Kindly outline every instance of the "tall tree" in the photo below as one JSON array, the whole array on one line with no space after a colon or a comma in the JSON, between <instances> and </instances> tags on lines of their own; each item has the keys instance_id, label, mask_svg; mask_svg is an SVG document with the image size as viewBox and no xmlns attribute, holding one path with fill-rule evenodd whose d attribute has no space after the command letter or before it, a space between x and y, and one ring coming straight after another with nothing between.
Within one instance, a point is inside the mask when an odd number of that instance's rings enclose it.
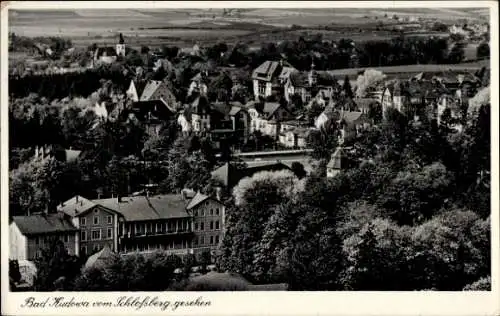
<instances>
[{"instance_id":1,"label":"tall tree","mask_svg":"<svg viewBox=\"0 0 500 316\"><path fill-rule=\"evenodd\" d=\"M350 82L350 81L347 75L346 75L344 79L343 88L342 88L344 93L346 97L351 98L354 96Z\"/></svg>"},{"instance_id":2,"label":"tall tree","mask_svg":"<svg viewBox=\"0 0 500 316\"><path fill-rule=\"evenodd\" d=\"M68 290L72 289L75 278L79 275L81 266L78 257L69 255L62 242L58 239L48 240L48 247L42 250L42 256L35 261L37 268L37 275L35 279L34 286L35 290L40 291Z\"/></svg>"}]
</instances>

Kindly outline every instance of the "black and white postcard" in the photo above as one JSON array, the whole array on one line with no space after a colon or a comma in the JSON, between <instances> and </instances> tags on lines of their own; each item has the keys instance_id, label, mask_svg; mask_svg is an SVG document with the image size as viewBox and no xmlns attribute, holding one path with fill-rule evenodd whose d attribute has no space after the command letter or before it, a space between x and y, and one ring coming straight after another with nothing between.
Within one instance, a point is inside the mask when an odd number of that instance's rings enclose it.
<instances>
[{"instance_id":1,"label":"black and white postcard","mask_svg":"<svg viewBox=\"0 0 500 316\"><path fill-rule=\"evenodd\" d=\"M420 2L406 1L172 2L15 1L2 3L1 88L2 315L178 314L189 315L500 315L498 161L498 4L493 1Z\"/></svg>"}]
</instances>

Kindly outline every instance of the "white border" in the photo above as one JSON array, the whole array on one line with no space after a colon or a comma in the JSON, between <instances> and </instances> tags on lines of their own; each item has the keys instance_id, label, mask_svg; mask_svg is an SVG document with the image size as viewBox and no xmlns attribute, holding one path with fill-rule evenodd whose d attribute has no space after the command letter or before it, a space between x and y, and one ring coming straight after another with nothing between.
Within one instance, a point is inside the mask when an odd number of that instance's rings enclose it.
<instances>
[{"instance_id":1,"label":"white border","mask_svg":"<svg viewBox=\"0 0 500 316\"><path fill-rule=\"evenodd\" d=\"M2 8L1 17L1 115L1 227L2 262L1 266L2 314L15 315L32 315L47 314L51 315L124 313L128 314L175 313L185 315L245 315L262 314L285 315L416 315L500 315L499 268L499 226L499 158L498 154L499 124L499 104L498 89L492 88L499 86L498 71L499 67L498 52L498 6L496 1L344 1L340 2L326 1L283 2L257 1L242 1L232 2L214 1L208 2L202 1L178 2L128 1L106 2L63 1L41 2L28 1L7 3L9 9L23 8L28 9L123 8L219 8L232 7L251 8L262 7L285 8L323 8L344 7L361 8L365 7L382 8L394 7L407 8L432 7L452 8L465 7L489 7L491 26L491 52L492 156L492 215L491 219L492 227L492 292L240 292L236 293L212 292L196 293L190 292L130 293L134 296L157 296L164 300L187 300L201 297L212 302L211 307L197 308L182 308L175 311L163 311L153 308L146 308L139 311L122 308L56 309L31 310L18 308L27 296L33 296L40 300L47 297L62 296L79 298L112 300L127 293L9 293L7 256L8 248L8 109L7 91L8 75L7 39L8 11Z\"/></svg>"}]
</instances>

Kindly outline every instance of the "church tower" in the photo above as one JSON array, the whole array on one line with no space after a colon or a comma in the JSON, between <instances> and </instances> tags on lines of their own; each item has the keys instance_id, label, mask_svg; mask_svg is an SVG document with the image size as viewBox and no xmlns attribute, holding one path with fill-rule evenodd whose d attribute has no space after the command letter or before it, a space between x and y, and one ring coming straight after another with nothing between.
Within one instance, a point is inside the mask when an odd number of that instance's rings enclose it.
<instances>
[{"instance_id":1,"label":"church tower","mask_svg":"<svg viewBox=\"0 0 500 316\"><path fill-rule=\"evenodd\" d=\"M308 75L308 81L310 86L315 86L317 83L317 73L315 69L314 70L315 66L314 61L312 61L311 68L311 69Z\"/></svg>"},{"instance_id":2,"label":"church tower","mask_svg":"<svg viewBox=\"0 0 500 316\"><path fill-rule=\"evenodd\" d=\"M120 43L116 44L116 52L117 56L124 56L126 55L125 51L125 47L123 35L124 34L120 33L119 38L119 42Z\"/></svg>"}]
</instances>

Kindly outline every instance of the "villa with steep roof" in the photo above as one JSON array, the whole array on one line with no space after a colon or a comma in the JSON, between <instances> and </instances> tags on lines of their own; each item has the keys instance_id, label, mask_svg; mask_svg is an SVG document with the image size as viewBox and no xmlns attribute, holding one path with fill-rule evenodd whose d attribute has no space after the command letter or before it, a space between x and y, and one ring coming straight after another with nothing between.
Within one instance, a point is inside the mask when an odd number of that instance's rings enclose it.
<instances>
[{"instance_id":1,"label":"villa with steep roof","mask_svg":"<svg viewBox=\"0 0 500 316\"><path fill-rule=\"evenodd\" d=\"M166 121L174 120L177 109L177 100L165 81L158 81L150 80L146 84L132 81L126 94L134 101L131 106L123 110L120 114L123 120L138 120L145 123L147 126L147 132L153 135L158 134L160 129ZM140 97L138 97L139 93L142 90Z\"/></svg>"},{"instance_id":2,"label":"villa with steep roof","mask_svg":"<svg viewBox=\"0 0 500 316\"><path fill-rule=\"evenodd\" d=\"M281 60L282 61L266 61L254 70L252 74L254 96L257 101L261 98L266 98L281 89L289 76L297 70L295 68L285 61Z\"/></svg>"},{"instance_id":3,"label":"villa with steep roof","mask_svg":"<svg viewBox=\"0 0 500 316\"><path fill-rule=\"evenodd\" d=\"M340 111L340 115L338 121L340 128L341 135L340 133L339 143L342 144L351 140L355 138L362 130L367 128L370 124L370 121L365 113L358 111Z\"/></svg>"},{"instance_id":4,"label":"villa with steep roof","mask_svg":"<svg viewBox=\"0 0 500 316\"><path fill-rule=\"evenodd\" d=\"M264 102L263 104L255 102L251 102L246 105L246 107L250 116L250 132L259 131L264 135L268 135L273 137L277 137L281 129L279 124L283 121L291 120L293 117L289 110L282 104L275 102Z\"/></svg>"},{"instance_id":5,"label":"villa with steep roof","mask_svg":"<svg viewBox=\"0 0 500 316\"><path fill-rule=\"evenodd\" d=\"M241 103L237 102L226 103L224 102L210 102L206 96L198 96L191 102L179 116L178 123L182 127L184 131L192 131L195 133L205 133L209 135L214 144L215 148L219 148L221 140L229 138L237 140L243 143L247 141L250 130L250 117L246 108Z\"/></svg>"},{"instance_id":6,"label":"villa with steep roof","mask_svg":"<svg viewBox=\"0 0 500 316\"><path fill-rule=\"evenodd\" d=\"M188 89L187 96L196 95L206 96L208 92L208 75L206 71L204 72L200 72L194 76L191 80L191 83Z\"/></svg>"},{"instance_id":7,"label":"villa with steep roof","mask_svg":"<svg viewBox=\"0 0 500 316\"><path fill-rule=\"evenodd\" d=\"M293 95L299 95L301 98L303 103L308 103L319 94L325 99L330 99L334 90L338 84L334 77L328 71L316 71L314 67L313 63L309 72L295 72L290 75L284 85L284 93L285 99L290 103Z\"/></svg>"},{"instance_id":8,"label":"villa with steep roof","mask_svg":"<svg viewBox=\"0 0 500 316\"><path fill-rule=\"evenodd\" d=\"M72 223L79 231L79 246L80 252L84 255L90 255L102 249L106 246L115 251L118 249L118 242L117 235L118 221L121 216L121 214L112 209L107 208L83 197L78 195L56 206L59 213L64 214L70 218Z\"/></svg>"}]
</instances>

